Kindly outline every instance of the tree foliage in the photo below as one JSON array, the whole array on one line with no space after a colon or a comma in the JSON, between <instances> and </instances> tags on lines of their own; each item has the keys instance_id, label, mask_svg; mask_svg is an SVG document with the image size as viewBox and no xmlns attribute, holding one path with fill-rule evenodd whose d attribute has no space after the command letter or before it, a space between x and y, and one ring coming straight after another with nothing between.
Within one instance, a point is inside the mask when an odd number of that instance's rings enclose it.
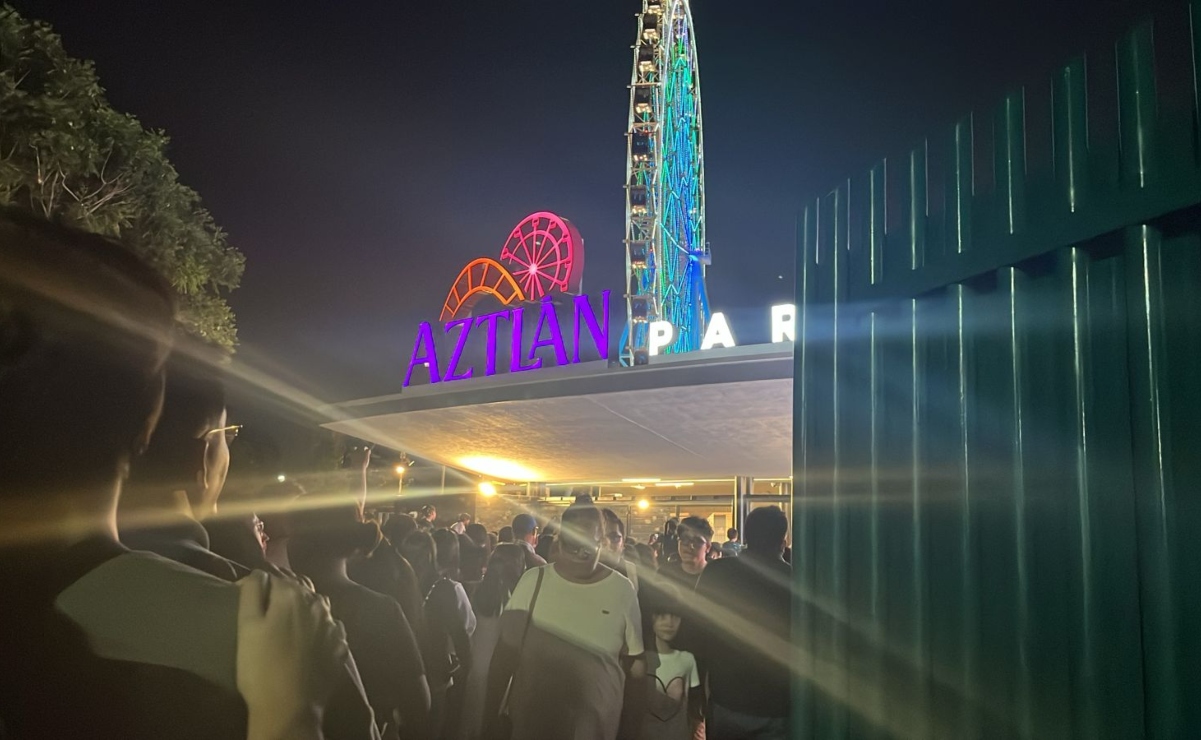
<instances>
[{"instance_id":1,"label":"tree foliage","mask_svg":"<svg viewBox=\"0 0 1201 740\"><path fill-rule=\"evenodd\" d=\"M187 329L206 339L231 348L237 342L234 315L223 296L239 284L244 268L244 256L228 244L226 234L216 225L195 191L179 182L178 174L166 156L168 139L162 131L145 129L136 117L116 111L109 105L91 62L70 58L48 23L26 20L9 6L0 6L0 204L23 208L46 218L115 237L159 269L173 283L181 298L181 321Z\"/></svg>"}]
</instances>

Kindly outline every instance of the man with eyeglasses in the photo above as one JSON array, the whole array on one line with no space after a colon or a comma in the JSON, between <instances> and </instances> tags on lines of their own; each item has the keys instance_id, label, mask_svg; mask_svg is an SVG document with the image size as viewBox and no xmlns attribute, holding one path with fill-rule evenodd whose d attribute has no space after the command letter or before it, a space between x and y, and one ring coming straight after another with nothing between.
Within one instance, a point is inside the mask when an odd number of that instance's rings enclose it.
<instances>
[{"instance_id":1,"label":"man with eyeglasses","mask_svg":"<svg viewBox=\"0 0 1201 740\"><path fill-rule=\"evenodd\" d=\"M311 654L294 661L277 660L272 649L300 636L272 619L299 615L275 598L279 593L304 594L289 588L243 600L239 587L153 553L132 551L119 541L116 512L129 490L125 483L131 463L159 438L155 424L170 417L163 410L165 362L173 343L176 304L172 287L142 261L111 241L0 209L0 440L0 519L8 536L0 546L0 590L6 598L0 618L0 692L0 724L15 737L210 740L242 740L270 727L271 719L308 719L318 707L301 700L292 714L277 697L261 689L322 685L344 676L359 710L352 721L333 723L334 701L328 702L326 738L365 739L378 736L351 661L338 659L319 666ZM224 443L210 447L211 431L228 426L223 417L205 420L173 457L193 459L195 467L160 460L164 469L205 471L202 479L171 477L166 493L183 492L176 509L202 504L206 492L219 491ZM269 625L285 642L239 639L241 624L253 630ZM253 677L278 676L281 682L243 681L248 670ZM264 610L240 609L240 600Z\"/></svg>"},{"instance_id":2,"label":"man with eyeglasses","mask_svg":"<svg viewBox=\"0 0 1201 740\"><path fill-rule=\"evenodd\" d=\"M659 570L660 575L673 580L689 590L694 590L708 562L708 554L712 543L713 531L712 527L706 519L694 515L682 520L677 529L677 548L679 559L668 563Z\"/></svg>"},{"instance_id":3,"label":"man with eyeglasses","mask_svg":"<svg viewBox=\"0 0 1201 740\"><path fill-rule=\"evenodd\" d=\"M248 575L248 567L212 552L205 522L217 514L218 502L228 474L230 458L229 444L242 428L228 423L224 389L219 368L224 358L213 349L191 342L178 346L168 362L162 417L144 456L132 467L129 486L119 505L118 521L122 542L131 548L153 552L231 582Z\"/></svg>"}]
</instances>

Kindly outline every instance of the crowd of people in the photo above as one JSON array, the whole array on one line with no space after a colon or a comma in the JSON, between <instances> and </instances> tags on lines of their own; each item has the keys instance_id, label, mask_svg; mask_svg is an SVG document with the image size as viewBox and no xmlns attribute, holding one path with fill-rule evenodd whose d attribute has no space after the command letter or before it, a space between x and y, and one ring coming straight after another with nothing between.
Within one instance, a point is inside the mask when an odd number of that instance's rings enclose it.
<instances>
[{"instance_id":1,"label":"crowd of people","mask_svg":"<svg viewBox=\"0 0 1201 740\"><path fill-rule=\"evenodd\" d=\"M720 547L704 517L673 520L646 543L628 541L621 517L584 495L550 522L524 512L494 534L465 514L444 527L433 505L413 514L378 515L365 507L365 476L341 490L309 492L290 480L261 487L244 507L222 504L237 426L227 416L220 358L202 344L179 336L174 292L153 269L110 241L6 213L0 223L0 576L7 603L0 613L0 738L181 738L462 740L769 739L788 737L790 673L778 643L789 639L790 591L786 516L775 506L754 509ZM353 454L353 469L366 471L370 451Z\"/></svg>"}]
</instances>

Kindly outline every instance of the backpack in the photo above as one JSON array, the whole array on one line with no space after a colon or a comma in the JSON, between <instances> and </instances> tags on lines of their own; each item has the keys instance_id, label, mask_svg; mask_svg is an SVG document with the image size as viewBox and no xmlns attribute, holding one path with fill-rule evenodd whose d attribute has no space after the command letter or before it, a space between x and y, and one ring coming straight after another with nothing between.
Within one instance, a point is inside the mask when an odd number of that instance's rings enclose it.
<instances>
[{"instance_id":1,"label":"backpack","mask_svg":"<svg viewBox=\"0 0 1201 740\"><path fill-rule=\"evenodd\" d=\"M445 601L440 602L435 600L436 594L453 594L454 581L442 575L433 583L424 598L423 613L425 624L425 635L422 646L423 658L425 662L427 676L432 689L436 686L448 687L461 669L461 660L455 652L445 627L447 617L446 613L439 613L439 609L445 609ZM452 588L449 593L447 587Z\"/></svg>"}]
</instances>

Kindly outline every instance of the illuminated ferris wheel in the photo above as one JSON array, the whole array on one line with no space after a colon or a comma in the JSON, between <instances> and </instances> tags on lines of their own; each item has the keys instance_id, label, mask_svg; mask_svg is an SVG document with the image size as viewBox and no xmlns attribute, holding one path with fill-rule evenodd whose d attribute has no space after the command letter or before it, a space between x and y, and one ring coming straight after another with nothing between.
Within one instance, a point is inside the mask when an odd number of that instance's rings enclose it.
<instances>
[{"instance_id":1,"label":"illuminated ferris wheel","mask_svg":"<svg viewBox=\"0 0 1201 740\"><path fill-rule=\"evenodd\" d=\"M627 169L626 252L627 276L627 327L621 357L626 364L646 363L650 321L667 321L674 327L674 339L664 352L677 353L699 349L710 312L705 284L705 268L710 262L705 223L702 117L695 37L688 0L644 0L639 20L630 93Z\"/></svg>"}]
</instances>

